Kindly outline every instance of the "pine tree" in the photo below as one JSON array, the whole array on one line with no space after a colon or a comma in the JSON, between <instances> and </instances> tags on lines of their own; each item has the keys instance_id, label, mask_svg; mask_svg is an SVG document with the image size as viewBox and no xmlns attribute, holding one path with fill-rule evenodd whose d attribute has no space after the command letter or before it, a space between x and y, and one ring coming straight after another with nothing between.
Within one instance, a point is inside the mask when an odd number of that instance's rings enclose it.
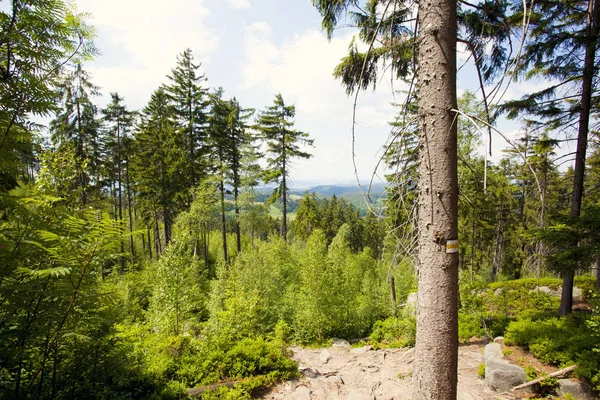
<instances>
[{"instance_id":1,"label":"pine tree","mask_svg":"<svg viewBox=\"0 0 600 400\"><path fill-rule=\"evenodd\" d=\"M194 58L191 50L187 49L177 57L177 65L168 77L171 82L165 89L171 101L174 113L174 119L179 129L183 131L185 137L187 158L186 179L190 187L194 187L206 174L206 155L209 150L207 140L207 124L208 120L207 109L209 104L208 95L208 90L201 86L206 80L205 74L197 74L201 64L194 64Z\"/></svg>"},{"instance_id":2,"label":"pine tree","mask_svg":"<svg viewBox=\"0 0 600 400\"><path fill-rule=\"evenodd\" d=\"M50 124L50 131L53 143L59 148L68 143L72 144L75 151L75 158L79 172L76 187L80 194L83 206L87 203L91 190L95 190L96 194L100 194L100 175L101 153L99 138L100 123L97 108L92 102L92 96L99 96L99 88L91 82L89 74L83 70L81 64L76 64L74 70L65 76L59 87L62 110Z\"/></svg>"},{"instance_id":3,"label":"pine tree","mask_svg":"<svg viewBox=\"0 0 600 400\"><path fill-rule=\"evenodd\" d=\"M292 129L294 125L295 105L286 105L281 94L277 94L274 101L274 105L269 107L259 115L256 126L267 146L266 150L268 167L265 172L264 183L276 183L277 187L272 196L272 200L281 198L283 211L282 228L282 236L287 240L287 213L289 185L289 176L293 159L300 158L309 159L311 154L301 150L301 145L312 146L314 141L307 133Z\"/></svg>"},{"instance_id":4,"label":"pine tree","mask_svg":"<svg viewBox=\"0 0 600 400\"><path fill-rule=\"evenodd\" d=\"M154 220L156 249L161 250L160 242L158 238L158 216L161 215L164 226L164 242L166 246L171 241L172 224L181 204L179 200L186 197L188 190L182 173L185 162L182 151L184 140L176 127L171 110L169 99L164 88L160 88L154 91L148 104L143 110L141 116L141 121L135 134L135 157L133 161L137 196L147 224Z\"/></svg>"},{"instance_id":5,"label":"pine tree","mask_svg":"<svg viewBox=\"0 0 600 400\"><path fill-rule=\"evenodd\" d=\"M102 109L103 119L106 125L106 131L105 145L107 149L106 159L108 162L105 168L109 170L116 168L116 175L109 172L107 179L110 186L117 185L117 196L118 220L120 223L123 219L123 172L124 166L123 147L123 143L131 133L134 121L134 113L128 110L123 103L123 98L116 93L111 93L111 101L106 108ZM131 235L131 250L133 254L133 238ZM124 258L121 257L122 268L124 268ZM121 253L124 253L123 243L121 243ZM130 217L130 231L132 230L131 223L131 214Z\"/></svg>"},{"instance_id":6,"label":"pine tree","mask_svg":"<svg viewBox=\"0 0 600 400\"><path fill-rule=\"evenodd\" d=\"M520 100L508 102L505 107L511 117L523 112L539 118L539 123L550 129L560 132L567 130L577 131L577 143L570 212L571 217L576 219L580 215L583 193L585 166L590 118L597 99L596 95L598 70L595 66L596 54L598 50L598 34L600 30L600 0L581 0L570 2L553 1L540 3L534 2L524 4L532 10L528 39L519 67L522 73L527 77L541 77L557 79L559 83L527 96ZM564 315L572 311L572 298L575 270L567 266L562 274L563 280L560 312Z\"/></svg>"},{"instance_id":7,"label":"pine tree","mask_svg":"<svg viewBox=\"0 0 600 400\"><path fill-rule=\"evenodd\" d=\"M237 100L234 98L227 103L228 109L226 135L226 148L225 150L228 168L228 182L231 186L234 200L236 243L238 254L241 250L240 209L239 198L244 171L244 163L246 158L255 159L255 149L253 144L256 139L250 132L247 122L251 117L255 110L242 108Z\"/></svg>"}]
</instances>

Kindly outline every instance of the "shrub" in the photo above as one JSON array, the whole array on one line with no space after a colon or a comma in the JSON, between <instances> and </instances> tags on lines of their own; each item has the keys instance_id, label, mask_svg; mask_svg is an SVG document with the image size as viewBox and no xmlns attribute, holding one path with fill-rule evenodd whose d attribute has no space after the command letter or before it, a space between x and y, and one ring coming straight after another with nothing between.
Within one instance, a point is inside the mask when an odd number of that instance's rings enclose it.
<instances>
[{"instance_id":1,"label":"shrub","mask_svg":"<svg viewBox=\"0 0 600 400\"><path fill-rule=\"evenodd\" d=\"M414 346L416 339L416 317L409 315L403 315L405 316L394 317L390 317L384 320L377 321L374 325L372 333L370 337L370 342L373 346L378 347L382 345L392 347L401 347Z\"/></svg>"}]
</instances>

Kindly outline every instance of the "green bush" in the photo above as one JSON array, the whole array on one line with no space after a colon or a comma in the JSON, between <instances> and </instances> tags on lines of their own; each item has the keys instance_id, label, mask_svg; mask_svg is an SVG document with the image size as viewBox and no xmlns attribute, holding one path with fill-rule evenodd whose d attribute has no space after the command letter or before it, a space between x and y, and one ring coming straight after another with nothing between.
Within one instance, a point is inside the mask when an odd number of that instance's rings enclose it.
<instances>
[{"instance_id":1,"label":"green bush","mask_svg":"<svg viewBox=\"0 0 600 400\"><path fill-rule=\"evenodd\" d=\"M395 347L401 347L414 346L416 339L416 317L409 315L403 315L405 316L394 317L390 317L384 320L377 321L374 325L370 338L371 345L378 347L382 346Z\"/></svg>"},{"instance_id":2,"label":"green bush","mask_svg":"<svg viewBox=\"0 0 600 400\"><path fill-rule=\"evenodd\" d=\"M589 380L594 390L598 391L600 387L600 353L593 349L596 341L590 339L594 337L592 329L586 323L586 315L571 315L567 317L549 317L537 319L526 318L510 323L504 336L506 345L517 345L526 347L537 358L541 361L563 367L574 363L578 365L576 372L578 376Z\"/></svg>"}]
</instances>

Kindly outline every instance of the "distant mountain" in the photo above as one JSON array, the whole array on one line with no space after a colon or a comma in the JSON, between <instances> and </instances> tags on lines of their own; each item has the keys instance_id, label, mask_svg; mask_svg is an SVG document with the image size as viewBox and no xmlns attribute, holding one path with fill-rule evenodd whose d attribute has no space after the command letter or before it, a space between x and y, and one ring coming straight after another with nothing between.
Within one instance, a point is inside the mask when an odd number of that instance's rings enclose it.
<instances>
[{"instance_id":1,"label":"distant mountain","mask_svg":"<svg viewBox=\"0 0 600 400\"><path fill-rule=\"evenodd\" d=\"M356 185L349 186L329 185L320 185L305 189L291 189L292 194L302 195L306 192L313 193L323 196L330 197L334 194L339 197L343 197L348 195L353 196L357 194L361 195L361 189ZM385 191L386 184L381 183L372 185L370 192L371 196L376 198L382 195ZM367 184L361 188L365 192L369 189Z\"/></svg>"}]
</instances>

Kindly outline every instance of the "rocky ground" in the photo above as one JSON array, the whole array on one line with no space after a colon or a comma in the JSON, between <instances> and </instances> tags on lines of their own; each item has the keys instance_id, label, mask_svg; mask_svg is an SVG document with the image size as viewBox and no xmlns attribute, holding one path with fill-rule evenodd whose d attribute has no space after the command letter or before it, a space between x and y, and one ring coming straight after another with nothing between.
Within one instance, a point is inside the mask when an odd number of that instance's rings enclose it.
<instances>
[{"instance_id":1,"label":"rocky ground","mask_svg":"<svg viewBox=\"0 0 600 400\"><path fill-rule=\"evenodd\" d=\"M414 349L384 349L374 350L367 346L351 349L348 344L338 340L332 347L321 349L308 349L292 346L293 358L299 362L300 370L304 377L295 381L285 382L276 386L268 393L260 397L264 399L329 400L357 400L412 399L412 368L414 357ZM477 376L478 367L483 361L483 343L472 343L459 347L459 368L458 399L467 400L492 399L499 397L484 387L484 381Z\"/></svg>"}]
</instances>

